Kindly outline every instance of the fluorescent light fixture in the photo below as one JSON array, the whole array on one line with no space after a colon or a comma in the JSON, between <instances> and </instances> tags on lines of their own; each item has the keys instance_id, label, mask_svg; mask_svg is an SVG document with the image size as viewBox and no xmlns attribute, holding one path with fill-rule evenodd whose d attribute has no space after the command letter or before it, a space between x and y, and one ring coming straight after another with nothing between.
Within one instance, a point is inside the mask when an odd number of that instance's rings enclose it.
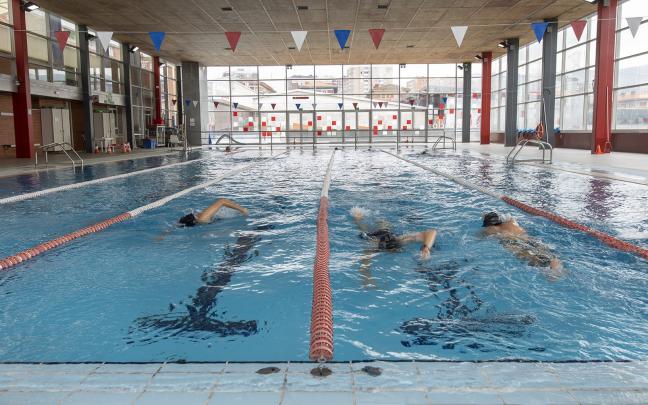
<instances>
[{"instance_id":1,"label":"fluorescent light fixture","mask_svg":"<svg viewBox=\"0 0 648 405\"><path fill-rule=\"evenodd\" d=\"M457 65L457 67L459 70L463 70L464 69L462 65Z\"/></svg>"},{"instance_id":2,"label":"fluorescent light fixture","mask_svg":"<svg viewBox=\"0 0 648 405\"><path fill-rule=\"evenodd\" d=\"M129 48L129 51L132 53L136 52L140 49L139 46L133 46Z\"/></svg>"},{"instance_id":3,"label":"fluorescent light fixture","mask_svg":"<svg viewBox=\"0 0 648 405\"><path fill-rule=\"evenodd\" d=\"M26 1L28 2L23 3L23 6L26 11L31 12L39 9L41 7L36 4L30 1Z\"/></svg>"},{"instance_id":4,"label":"fluorescent light fixture","mask_svg":"<svg viewBox=\"0 0 648 405\"><path fill-rule=\"evenodd\" d=\"M502 41L498 43L498 47L506 49L509 45L507 41Z\"/></svg>"},{"instance_id":5,"label":"fluorescent light fixture","mask_svg":"<svg viewBox=\"0 0 648 405\"><path fill-rule=\"evenodd\" d=\"M483 60L483 57L480 55L475 55L475 59L478 60Z\"/></svg>"},{"instance_id":6,"label":"fluorescent light fixture","mask_svg":"<svg viewBox=\"0 0 648 405\"><path fill-rule=\"evenodd\" d=\"M598 2L598 0L583 0L586 2L592 4L594 4Z\"/></svg>"}]
</instances>

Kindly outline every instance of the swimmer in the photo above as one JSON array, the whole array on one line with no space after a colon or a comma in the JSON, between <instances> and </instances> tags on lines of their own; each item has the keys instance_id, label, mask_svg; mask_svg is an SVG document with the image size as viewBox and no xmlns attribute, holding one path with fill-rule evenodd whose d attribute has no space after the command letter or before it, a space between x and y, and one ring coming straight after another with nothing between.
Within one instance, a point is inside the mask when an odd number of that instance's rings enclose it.
<instances>
[{"instance_id":1,"label":"swimmer","mask_svg":"<svg viewBox=\"0 0 648 405\"><path fill-rule=\"evenodd\" d=\"M436 230L431 229L421 232L402 235L395 235L389 228L389 224L384 221L378 221L373 230L370 227L364 220L369 211L358 207L351 208L351 216L358 227L361 231L360 238L364 239L372 244L372 248L366 248L363 253L360 259L361 263L360 268L364 287L376 287L370 270L372 257L381 252L387 251L396 252L401 250L404 245L413 242L421 242L420 257L425 260L429 258L431 249L434 244L437 234Z\"/></svg>"},{"instance_id":2,"label":"swimmer","mask_svg":"<svg viewBox=\"0 0 648 405\"><path fill-rule=\"evenodd\" d=\"M233 151L232 150L230 146L227 146L224 151L225 153L229 153Z\"/></svg>"},{"instance_id":3,"label":"swimmer","mask_svg":"<svg viewBox=\"0 0 648 405\"><path fill-rule=\"evenodd\" d=\"M549 280L553 281L564 275L564 270L562 262L550 250L546 245L528 236L526 232L511 215L505 214L499 214L493 211L484 215L483 220L484 234L496 236L504 247L519 258L528 262L530 266L547 268L551 271L547 276Z\"/></svg>"},{"instance_id":4,"label":"swimmer","mask_svg":"<svg viewBox=\"0 0 648 405\"><path fill-rule=\"evenodd\" d=\"M188 214L179 219L179 225L187 227L192 227L198 224L207 224L212 223L218 211L225 207L233 209L239 212L244 216L248 216L248 210L244 208L232 201L227 199L220 199L201 212Z\"/></svg>"}]
</instances>

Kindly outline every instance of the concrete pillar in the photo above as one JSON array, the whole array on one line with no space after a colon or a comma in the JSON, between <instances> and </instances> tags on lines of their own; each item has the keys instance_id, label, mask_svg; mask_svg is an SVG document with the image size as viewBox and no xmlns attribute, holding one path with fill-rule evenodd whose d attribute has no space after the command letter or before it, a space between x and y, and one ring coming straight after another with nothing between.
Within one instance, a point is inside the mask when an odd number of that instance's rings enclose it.
<instances>
[{"instance_id":1,"label":"concrete pillar","mask_svg":"<svg viewBox=\"0 0 648 405\"><path fill-rule=\"evenodd\" d=\"M480 140L480 144L490 144L491 105L491 87L492 65L492 52L482 52L482 92L481 115Z\"/></svg>"},{"instance_id":2,"label":"concrete pillar","mask_svg":"<svg viewBox=\"0 0 648 405\"><path fill-rule=\"evenodd\" d=\"M26 26L25 12L22 6L22 0L12 0L12 10L14 29L14 41L17 87L17 92L13 94L13 109L14 129L16 149L16 157L21 158L33 158L35 153L34 144L34 138L32 118L32 108L28 56Z\"/></svg>"},{"instance_id":3,"label":"concrete pillar","mask_svg":"<svg viewBox=\"0 0 648 405\"><path fill-rule=\"evenodd\" d=\"M471 69L471 63L463 63L463 99L462 122L462 142L465 143L470 142L471 104L472 91L471 90L471 82L472 78Z\"/></svg>"},{"instance_id":4,"label":"concrete pillar","mask_svg":"<svg viewBox=\"0 0 648 405\"><path fill-rule=\"evenodd\" d=\"M88 29L86 25L79 25L79 43L81 75L82 98L84 122L84 131L85 151L91 153L93 150L93 119L92 92L90 80L90 61Z\"/></svg>"},{"instance_id":5,"label":"concrete pillar","mask_svg":"<svg viewBox=\"0 0 648 405\"><path fill-rule=\"evenodd\" d=\"M132 147L134 144L133 113L131 70L131 61L132 55L130 51L130 44L123 44L122 50L124 69L125 108L126 118L126 138Z\"/></svg>"},{"instance_id":6,"label":"concrete pillar","mask_svg":"<svg viewBox=\"0 0 648 405\"><path fill-rule=\"evenodd\" d=\"M184 99L193 101L187 107L185 103L185 110L187 137L189 145L194 146L202 145L202 133L207 131L208 116L207 73L206 67L196 62L182 62L182 91ZM193 100L199 102L197 106L194 106Z\"/></svg>"},{"instance_id":7,"label":"concrete pillar","mask_svg":"<svg viewBox=\"0 0 648 405\"><path fill-rule=\"evenodd\" d=\"M612 125L611 121L613 97L615 44L616 32L616 20L618 0L609 0L605 2L599 1L598 10L596 51L594 96L592 146L591 153L609 153L611 149L611 133Z\"/></svg>"},{"instance_id":8,"label":"concrete pillar","mask_svg":"<svg viewBox=\"0 0 648 405\"><path fill-rule=\"evenodd\" d=\"M556 95L555 91L556 85L557 42L558 30L557 19L544 20L549 23L543 39L542 85L543 89L542 94L543 99L542 104L543 108L541 109L542 113L541 120L545 125L545 139L553 146L555 146L555 109Z\"/></svg>"},{"instance_id":9,"label":"concrete pillar","mask_svg":"<svg viewBox=\"0 0 648 405\"><path fill-rule=\"evenodd\" d=\"M518 130L517 123L517 106L518 84L519 41L519 38L507 39L508 44L507 59L507 94L506 105L505 128L505 146L515 146L517 142L517 134Z\"/></svg>"}]
</instances>

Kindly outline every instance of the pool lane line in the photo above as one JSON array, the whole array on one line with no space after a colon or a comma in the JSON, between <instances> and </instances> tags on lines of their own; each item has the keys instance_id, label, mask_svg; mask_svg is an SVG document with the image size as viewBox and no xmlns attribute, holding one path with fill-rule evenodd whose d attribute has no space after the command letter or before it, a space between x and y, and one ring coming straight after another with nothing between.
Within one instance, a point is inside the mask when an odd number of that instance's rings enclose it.
<instances>
[{"instance_id":1,"label":"pool lane line","mask_svg":"<svg viewBox=\"0 0 648 405\"><path fill-rule=\"evenodd\" d=\"M332 295L329 270L330 246L328 232L328 194L330 186L333 163L335 156L336 148L331 156L323 183L317 220L316 251L313 272L313 294L311 318L309 359L320 362L333 360L333 315Z\"/></svg>"},{"instance_id":2,"label":"pool lane line","mask_svg":"<svg viewBox=\"0 0 648 405\"><path fill-rule=\"evenodd\" d=\"M580 231L594 237L610 247L626 252L634 254L648 260L648 249L626 242L608 234L578 223L556 214L543 210L534 207L512 198L478 186L460 178L423 165L385 150L380 151L423 169L449 179L463 186L483 193L501 200L508 204L528 213L534 215L543 217L552 221L564 227Z\"/></svg>"},{"instance_id":3,"label":"pool lane line","mask_svg":"<svg viewBox=\"0 0 648 405\"><path fill-rule=\"evenodd\" d=\"M162 206L171 201L187 194L190 192L211 186L229 177L233 176L251 168L261 163L278 157L288 152L286 152L266 158L262 161L253 163L230 171L213 180L208 181L181 191L146 205L124 213L95 224L64 235L55 239L42 243L36 246L22 251L14 255L0 259L0 271L6 270L17 265L74 240L101 231L121 222L134 218L142 213Z\"/></svg>"},{"instance_id":4,"label":"pool lane line","mask_svg":"<svg viewBox=\"0 0 648 405\"><path fill-rule=\"evenodd\" d=\"M211 159L214 157L206 157L187 161L164 165L127 173L86 181L66 185L32 192L15 196L8 197L0 199L0 205L8 204L35 198L54 193L69 190L76 189L109 181L152 172L163 169L186 165L205 160ZM247 151L231 152L229 155L245 152Z\"/></svg>"}]
</instances>

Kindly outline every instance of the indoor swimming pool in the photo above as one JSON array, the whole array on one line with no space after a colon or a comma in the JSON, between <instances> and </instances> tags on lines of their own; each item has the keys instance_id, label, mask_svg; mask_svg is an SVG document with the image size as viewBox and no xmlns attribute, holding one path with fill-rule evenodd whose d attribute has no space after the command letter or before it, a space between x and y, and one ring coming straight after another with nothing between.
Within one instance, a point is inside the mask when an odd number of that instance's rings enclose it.
<instances>
[{"instance_id":1,"label":"indoor swimming pool","mask_svg":"<svg viewBox=\"0 0 648 405\"><path fill-rule=\"evenodd\" d=\"M215 151L193 152L193 163L0 206L4 230L0 235L0 258L224 175L223 181L173 200L165 205L0 272L0 362L308 361L316 220L322 183L333 148L250 150L228 155ZM594 238L518 210L490 196L466 188L374 148L348 149L335 151L329 200L330 276L333 298L334 360L528 360L551 361L642 360L648 359L648 265L644 259L613 249ZM639 246L648 247L648 190L645 186L556 171L529 165L507 166L501 161L469 153L403 148L401 156L595 228ZM494 238L483 235L482 214L493 210L512 214L533 238L547 245L564 263L564 272L552 275L544 268L532 267L509 252ZM438 236L429 261L420 259L418 243L391 252L377 251L362 237L349 212L355 207L364 210L367 222L402 234L436 228ZM177 157L101 170L89 167L84 174L35 175L0 179L0 198L179 161ZM219 198L230 198L250 210L246 218L226 210L214 224L189 228L176 227L179 218L192 210L201 210ZM229 171L244 168L242 172L227 177Z\"/></svg>"}]
</instances>

